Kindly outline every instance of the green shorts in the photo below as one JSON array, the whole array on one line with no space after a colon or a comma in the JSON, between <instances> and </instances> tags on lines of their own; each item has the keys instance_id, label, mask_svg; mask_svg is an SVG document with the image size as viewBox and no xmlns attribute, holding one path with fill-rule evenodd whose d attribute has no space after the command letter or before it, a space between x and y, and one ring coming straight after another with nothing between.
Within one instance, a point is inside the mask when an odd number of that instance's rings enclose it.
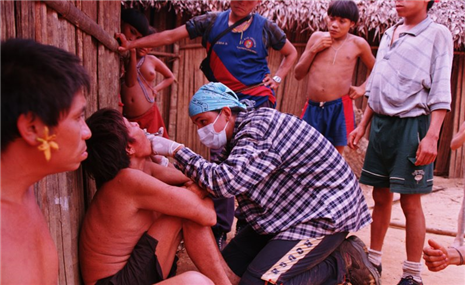
<instances>
[{"instance_id":1,"label":"green shorts","mask_svg":"<svg viewBox=\"0 0 465 285\"><path fill-rule=\"evenodd\" d=\"M403 194L423 194L432 192L433 178L433 164L419 166L415 166L416 157L416 153L419 143L425 136L429 128L430 118L426 115L410 118L404 118L384 116L375 114L372 120L368 146L360 179L360 183L371 185L375 187L390 188L391 192Z\"/></svg>"}]
</instances>

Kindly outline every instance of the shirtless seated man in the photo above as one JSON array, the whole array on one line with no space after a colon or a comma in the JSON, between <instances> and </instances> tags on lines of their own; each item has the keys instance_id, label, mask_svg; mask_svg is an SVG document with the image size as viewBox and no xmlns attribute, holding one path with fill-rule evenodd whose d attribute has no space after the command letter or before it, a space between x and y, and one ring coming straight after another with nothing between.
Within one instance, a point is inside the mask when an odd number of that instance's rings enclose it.
<instances>
[{"instance_id":1,"label":"shirtless seated man","mask_svg":"<svg viewBox=\"0 0 465 285\"><path fill-rule=\"evenodd\" d=\"M206 197L206 193L175 169L163 167L150 161L152 153L151 143L137 123L130 122L114 109L101 109L88 118L87 122L94 135L88 142L88 158L84 164L86 172L95 179L98 189L87 212L82 226L80 238L80 262L82 274L85 284L151 284L160 282L164 284L213 284L231 284L222 267L224 262L215 243L210 227L217 222L212 200ZM188 253L201 273L189 272L167 279L174 260L176 249L183 238ZM187 189L171 185L186 185Z\"/></svg>"}]
</instances>

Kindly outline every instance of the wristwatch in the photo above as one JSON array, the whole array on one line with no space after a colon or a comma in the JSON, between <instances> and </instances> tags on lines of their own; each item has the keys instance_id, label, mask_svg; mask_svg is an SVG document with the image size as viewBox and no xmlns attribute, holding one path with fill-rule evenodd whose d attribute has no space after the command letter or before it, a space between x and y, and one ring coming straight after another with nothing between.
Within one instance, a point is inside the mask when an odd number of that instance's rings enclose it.
<instances>
[{"instance_id":1,"label":"wristwatch","mask_svg":"<svg viewBox=\"0 0 465 285\"><path fill-rule=\"evenodd\" d=\"M276 75L272 78L276 83L280 84L282 80L281 77L280 77Z\"/></svg>"}]
</instances>

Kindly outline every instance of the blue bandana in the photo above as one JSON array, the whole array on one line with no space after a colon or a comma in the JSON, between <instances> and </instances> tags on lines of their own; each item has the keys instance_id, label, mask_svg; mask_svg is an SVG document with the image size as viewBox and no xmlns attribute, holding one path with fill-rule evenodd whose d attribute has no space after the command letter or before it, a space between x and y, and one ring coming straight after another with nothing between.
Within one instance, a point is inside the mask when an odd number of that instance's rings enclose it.
<instances>
[{"instance_id":1,"label":"blue bandana","mask_svg":"<svg viewBox=\"0 0 465 285\"><path fill-rule=\"evenodd\" d=\"M189 116L191 117L204 112L218 110L222 109L224 107L237 108L246 109L246 105L240 102L237 96L233 91L223 84L215 82L211 82L201 87L194 95L191 100L189 104Z\"/></svg>"}]
</instances>

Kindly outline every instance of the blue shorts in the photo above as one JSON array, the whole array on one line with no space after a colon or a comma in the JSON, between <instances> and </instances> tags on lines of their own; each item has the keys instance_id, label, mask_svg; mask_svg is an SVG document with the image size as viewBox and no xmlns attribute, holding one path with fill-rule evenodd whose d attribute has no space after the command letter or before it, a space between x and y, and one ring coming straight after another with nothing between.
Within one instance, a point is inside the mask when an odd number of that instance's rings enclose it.
<instances>
[{"instance_id":1,"label":"blue shorts","mask_svg":"<svg viewBox=\"0 0 465 285\"><path fill-rule=\"evenodd\" d=\"M429 116L423 116L408 118L391 117L374 114L372 119L369 140L364 163L360 179L360 183L382 188L390 188L390 191L402 194L425 194L431 192L433 183L433 164L419 166L415 166L416 154L420 141L424 138L429 128Z\"/></svg>"},{"instance_id":2,"label":"blue shorts","mask_svg":"<svg viewBox=\"0 0 465 285\"><path fill-rule=\"evenodd\" d=\"M355 127L353 104L352 99L347 95L345 95L340 98L329 102L316 102L308 100L305 105L301 117L301 119L308 123L317 130L335 146L347 146L347 138L351 131L353 131Z\"/></svg>"},{"instance_id":3,"label":"blue shorts","mask_svg":"<svg viewBox=\"0 0 465 285\"><path fill-rule=\"evenodd\" d=\"M313 284L341 284L346 273L346 269L344 261L337 249L344 240L348 233L346 232L337 233L316 239L310 238L303 240L275 240L272 235L260 235L255 232L250 225L247 225L234 237L222 252L223 257L228 265L235 274L241 277L240 285L251 284L284 284L288 285L299 284L306 284L311 280Z\"/></svg>"}]
</instances>

